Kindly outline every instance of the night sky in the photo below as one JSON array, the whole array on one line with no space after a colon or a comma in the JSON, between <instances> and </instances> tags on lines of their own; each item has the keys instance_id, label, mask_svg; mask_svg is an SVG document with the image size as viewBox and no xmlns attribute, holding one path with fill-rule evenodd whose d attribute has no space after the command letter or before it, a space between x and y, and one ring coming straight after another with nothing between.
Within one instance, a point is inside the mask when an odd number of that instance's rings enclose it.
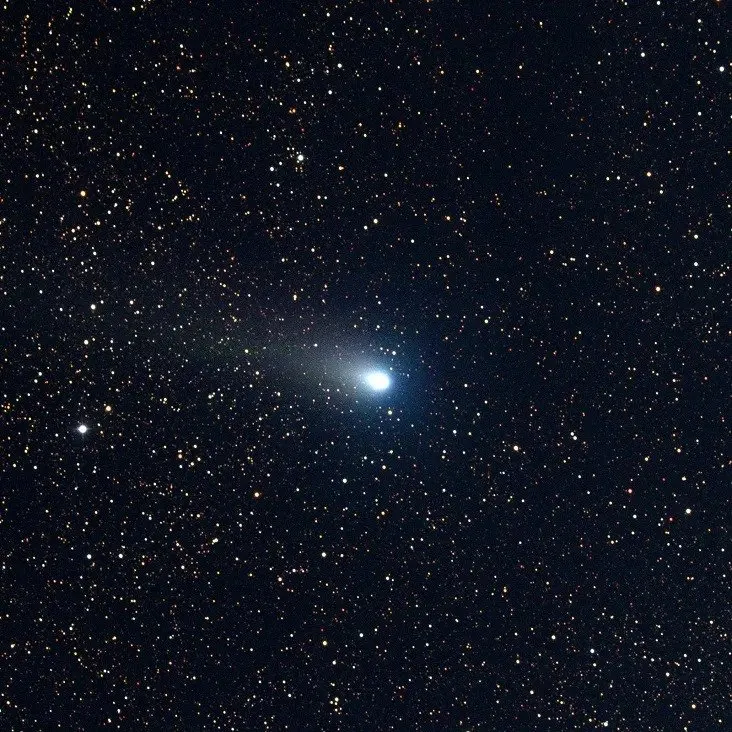
<instances>
[{"instance_id":1,"label":"night sky","mask_svg":"<svg viewBox=\"0 0 732 732\"><path fill-rule=\"evenodd\" d=\"M235 1L159 0L26 3L5 0L0 18L0 730L700 730L730 729L730 590L729 97L730 61L724 2L556 2L441 0Z\"/></svg>"}]
</instances>

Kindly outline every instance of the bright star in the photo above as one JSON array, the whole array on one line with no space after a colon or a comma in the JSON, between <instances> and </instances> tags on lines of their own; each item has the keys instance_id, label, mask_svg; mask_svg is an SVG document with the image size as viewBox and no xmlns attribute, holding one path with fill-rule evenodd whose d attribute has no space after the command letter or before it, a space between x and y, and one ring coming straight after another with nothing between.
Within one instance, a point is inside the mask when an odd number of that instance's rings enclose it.
<instances>
[{"instance_id":1,"label":"bright star","mask_svg":"<svg viewBox=\"0 0 732 732\"><path fill-rule=\"evenodd\" d=\"M365 381L370 388L376 391L382 391L387 389L391 384L391 380L388 374L382 371L370 371L365 376Z\"/></svg>"},{"instance_id":2,"label":"bright star","mask_svg":"<svg viewBox=\"0 0 732 732\"><path fill-rule=\"evenodd\" d=\"M82 424L77 427L78 432L82 434L82 435L86 433L88 429L87 425L83 424Z\"/></svg>"}]
</instances>

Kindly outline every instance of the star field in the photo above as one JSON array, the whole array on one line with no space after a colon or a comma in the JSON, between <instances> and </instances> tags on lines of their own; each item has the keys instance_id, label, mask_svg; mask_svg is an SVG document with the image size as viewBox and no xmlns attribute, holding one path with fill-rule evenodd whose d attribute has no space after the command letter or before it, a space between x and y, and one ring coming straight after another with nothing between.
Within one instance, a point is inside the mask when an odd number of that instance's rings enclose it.
<instances>
[{"instance_id":1,"label":"star field","mask_svg":"<svg viewBox=\"0 0 732 732\"><path fill-rule=\"evenodd\" d=\"M722 2L496 3L438 0L217 2L153 0L26 4L0 3L0 344L0 730L729 730L730 627L729 242L729 47Z\"/></svg>"}]
</instances>

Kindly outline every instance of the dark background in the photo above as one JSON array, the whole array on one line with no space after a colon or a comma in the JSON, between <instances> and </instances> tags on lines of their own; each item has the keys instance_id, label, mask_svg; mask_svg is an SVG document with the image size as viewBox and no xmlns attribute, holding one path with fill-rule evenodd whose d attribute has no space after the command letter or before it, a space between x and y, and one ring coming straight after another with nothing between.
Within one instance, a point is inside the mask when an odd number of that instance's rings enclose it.
<instances>
[{"instance_id":1,"label":"dark background","mask_svg":"<svg viewBox=\"0 0 732 732\"><path fill-rule=\"evenodd\" d=\"M393 0L325 2L144 2L24 3L9 1L0 8L0 678L0 729L301 730L707 730L728 728L730 656L729 345L728 58L724 2L549 3ZM393 388L370 395L361 380L372 366L390 370Z\"/></svg>"}]
</instances>

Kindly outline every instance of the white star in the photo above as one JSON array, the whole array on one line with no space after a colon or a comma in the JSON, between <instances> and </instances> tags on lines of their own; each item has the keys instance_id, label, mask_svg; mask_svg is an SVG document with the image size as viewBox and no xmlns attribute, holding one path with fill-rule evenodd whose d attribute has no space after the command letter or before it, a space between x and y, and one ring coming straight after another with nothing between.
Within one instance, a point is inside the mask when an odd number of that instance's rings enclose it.
<instances>
[{"instance_id":1,"label":"white star","mask_svg":"<svg viewBox=\"0 0 732 732\"><path fill-rule=\"evenodd\" d=\"M83 435L84 434L88 431L88 429L87 425L83 424L82 424L77 427L77 431Z\"/></svg>"}]
</instances>

